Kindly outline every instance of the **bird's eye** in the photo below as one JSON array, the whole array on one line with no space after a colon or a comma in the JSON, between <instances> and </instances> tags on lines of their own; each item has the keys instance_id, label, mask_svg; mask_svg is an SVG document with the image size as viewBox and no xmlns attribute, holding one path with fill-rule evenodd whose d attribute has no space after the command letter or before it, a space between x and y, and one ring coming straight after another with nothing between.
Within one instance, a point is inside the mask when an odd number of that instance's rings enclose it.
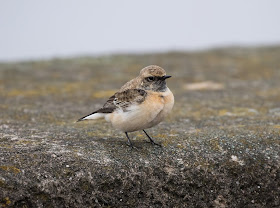
<instances>
[{"instance_id":1,"label":"bird's eye","mask_svg":"<svg viewBox=\"0 0 280 208\"><path fill-rule=\"evenodd\" d=\"M151 76L152 77L147 77L147 81L151 82L155 80L155 78Z\"/></svg>"}]
</instances>

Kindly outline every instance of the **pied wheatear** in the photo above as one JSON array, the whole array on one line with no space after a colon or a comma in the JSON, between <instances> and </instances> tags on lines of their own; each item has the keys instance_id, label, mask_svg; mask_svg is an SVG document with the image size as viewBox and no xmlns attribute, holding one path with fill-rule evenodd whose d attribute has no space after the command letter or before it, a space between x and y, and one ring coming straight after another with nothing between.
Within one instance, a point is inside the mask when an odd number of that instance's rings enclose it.
<instances>
[{"instance_id":1,"label":"pied wheatear","mask_svg":"<svg viewBox=\"0 0 280 208\"><path fill-rule=\"evenodd\" d=\"M137 131L142 129L149 139L151 143L157 145L145 130L159 124L171 110L174 104L174 98L173 94L167 86L165 81L172 76L167 76L164 69L155 65L151 65L141 69L139 76L131 80L121 87L121 89L108 99L102 108L90 114L79 119L78 121L93 119L105 118L109 123L110 121L113 127L125 133L128 140L128 145L133 147L130 139L127 133Z\"/></svg>"}]
</instances>

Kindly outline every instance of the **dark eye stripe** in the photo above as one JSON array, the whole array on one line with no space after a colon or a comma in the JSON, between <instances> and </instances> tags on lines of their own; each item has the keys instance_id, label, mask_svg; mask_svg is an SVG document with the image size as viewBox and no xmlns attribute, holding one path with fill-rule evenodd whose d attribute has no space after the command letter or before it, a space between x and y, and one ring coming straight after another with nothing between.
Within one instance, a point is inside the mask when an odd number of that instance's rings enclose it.
<instances>
[{"instance_id":1,"label":"dark eye stripe","mask_svg":"<svg viewBox=\"0 0 280 208\"><path fill-rule=\"evenodd\" d=\"M147 81L149 81L150 82L155 80L155 77L151 76L149 77L147 77Z\"/></svg>"}]
</instances>

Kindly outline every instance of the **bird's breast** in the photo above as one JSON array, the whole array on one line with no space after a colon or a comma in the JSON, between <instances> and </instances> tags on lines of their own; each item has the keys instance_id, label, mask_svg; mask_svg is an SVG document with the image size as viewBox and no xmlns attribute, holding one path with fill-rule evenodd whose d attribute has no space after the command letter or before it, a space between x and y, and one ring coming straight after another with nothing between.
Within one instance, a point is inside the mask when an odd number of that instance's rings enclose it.
<instances>
[{"instance_id":1,"label":"bird's breast","mask_svg":"<svg viewBox=\"0 0 280 208\"><path fill-rule=\"evenodd\" d=\"M164 117L172 110L174 103L174 98L173 94L169 89L168 87L167 90L164 92L159 93L158 98L159 96L159 98L163 104L163 108L161 112L162 116Z\"/></svg>"}]
</instances>

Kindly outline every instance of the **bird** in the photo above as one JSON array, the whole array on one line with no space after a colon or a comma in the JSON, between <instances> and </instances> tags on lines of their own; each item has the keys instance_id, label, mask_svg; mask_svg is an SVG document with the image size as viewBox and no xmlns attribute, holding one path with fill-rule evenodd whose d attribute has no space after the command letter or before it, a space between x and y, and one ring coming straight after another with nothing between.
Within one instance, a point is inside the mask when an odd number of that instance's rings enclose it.
<instances>
[{"instance_id":1,"label":"bird","mask_svg":"<svg viewBox=\"0 0 280 208\"><path fill-rule=\"evenodd\" d=\"M127 140L127 146L134 147L127 133L142 130L148 138L151 144L161 146L161 145L155 142L148 134L145 129L148 129L160 123L172 110L174 103L174 98L173 94L166 84L166 80L172 76L167 75L164 69L156 65L150 65L140 70L140 72L138 76L124 84L115 94L111 96L103 106L99 109L77 120L77 122L93 119L105 118L106 121L111 123L113 127L125 133Z\"/></svg>"}]
</instances>

